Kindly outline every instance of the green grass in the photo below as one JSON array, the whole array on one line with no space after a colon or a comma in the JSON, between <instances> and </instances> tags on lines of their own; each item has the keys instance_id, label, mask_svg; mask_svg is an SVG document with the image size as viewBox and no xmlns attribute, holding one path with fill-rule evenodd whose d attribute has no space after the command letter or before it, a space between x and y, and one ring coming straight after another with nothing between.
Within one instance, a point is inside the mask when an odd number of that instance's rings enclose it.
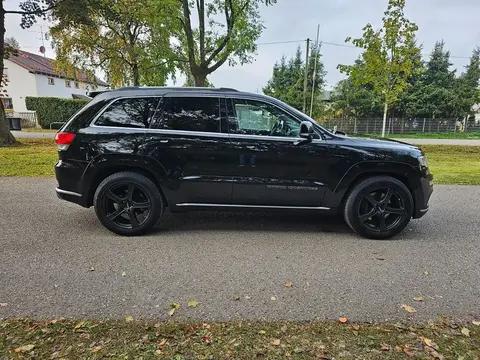
<instances>
[{"instance_id":1,"label":"green grass","mask_svg":"<svg viewBox=\"0 0 480 360\"><path fill-rule=\"evenodd\" d=\"M469 324L456 324L446 318L434 324L393 323L371 324L361 324L278 322L196 323L161 322L157 323L138 321L99 321L61 320L39 321L15 319L0 322L0 354L9 359L31 358L46 359L98 359L102 358L125 359L152 359L156 358L177 360L194 359L301 359L410 359L457 359L472 360L479 358L480 327Z\"/></svg>"},{"instance_id":2,"label":"green grass","mask_svg":"<svg viewBox=\"0 0 480 360\"><path fill-rule=\"evenodd\" d=\"M58 158L57 152L57 148L53 139L23 139L15 145L7 147L0 147L0 176L26 176L47 177L54 176L54 166Z\"/></svg>"},{"instance_id":3,"label":"green grass","mask_svg":"<svg viewBox=\"0 0 480 360\"><path fill-rule=\"evenodd\" d=\"M480 139L480 132L444 132L442 133L418 133L388 134L387 137L389 138L409 138L432 139ZM379 137L379 134L363 135L362 136L370 137Z\"/></svg>"},{"instance_id":4,"label":"green grass","mask_svg":"<svg viewBox=\"0 0 480 360\"><path fill-rule=\"evenodd\" d=\"M425 151L430 170L434 177L434 183L441 184L453 184L476 185L480 185L480 147L476 146L457 146L435 145L424 145L420 147Z\"/></svg>"},{"instance_id":5,"label":"green grass","mask_svg":"<svg viewBox=\"0 0 480 360\"><path fill-rule=\"evenodd\" d=\"M51 129L53 130L48 129L36 128L26 128L21 130L24 132L41 132L54 133L58 132L58 129Z\"/></svg>"},{"instance_id":6,"label":"green grass","mask_svg":"<svg viewBox=\"0 0 480 360\"><path fill-rule=\"evenodd\" d=\"M426 153L430 168L434 176L434 182L438 184L455 184L480 185L480 147L474 146L423 145L422 148ZM10 147L0 147L0 176L41 176L48 177L54 175L54 165L58 157L56 147L52 139L23 139L17 145Z\"/></svg>"}]
</instances>

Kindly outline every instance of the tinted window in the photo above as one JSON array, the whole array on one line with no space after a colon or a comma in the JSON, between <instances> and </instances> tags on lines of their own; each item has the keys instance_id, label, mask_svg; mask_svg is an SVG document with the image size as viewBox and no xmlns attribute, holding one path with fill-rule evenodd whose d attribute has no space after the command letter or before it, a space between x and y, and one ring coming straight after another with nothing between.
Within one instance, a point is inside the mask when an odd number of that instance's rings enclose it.
<instances>
[{"instance_id":1,"label":"tinted window","mask_svg":"<svg viewBox=\"0 0 480 360\"><path fill-rule=\"evenodd\" d=\"M96 121L95 124L105 126L131 127L136 128L149 128L150 124L150 120L156 108L159 98L130 98L128 99L121 99L116 101L108 107Z\"/></svg>"},{"instance_id":2,"label":"tinted window","mask_svg":"<svg viewBox=\"0 0 480 360\"><path fill-rule=\"evenodd\" d=\"M207 132L220 132L220 99L207 97L203 98L199 97L183 97L179 98L168 98L165 104L163 121L160 127L164 129Z\"/></svg>"},{"instance_id":3,"label":"tinted window","mask_svg":"<svg viewBox=\"0 0 480 360\"><path fill-rule=\"evenodd\" d=\"M232 99L229 108L229 128L231 133L269 136L288 137L299 137L300 123L295 119L286 113L274 106L258 101Z\"/></svg>"}]
</instances>

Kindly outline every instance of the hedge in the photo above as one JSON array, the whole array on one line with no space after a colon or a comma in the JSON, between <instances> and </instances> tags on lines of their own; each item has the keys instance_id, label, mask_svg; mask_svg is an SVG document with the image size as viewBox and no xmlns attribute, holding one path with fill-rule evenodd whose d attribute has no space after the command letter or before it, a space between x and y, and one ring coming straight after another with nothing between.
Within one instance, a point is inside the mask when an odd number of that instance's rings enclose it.
<instances>
[{"instance_id":1,"label":"hedge","mask_svg":"<svg viewBox=\"0 0 480 360\"><path fill-rule=\"evenodd\" d=\"M37 118L42 128L48 128L52 122L66 122L71 116L85 105L89 100L77 99L69 99L49 97L26 97L25 100L27 109L30 111L36 111Z\"/></svg>"}]
</instances>

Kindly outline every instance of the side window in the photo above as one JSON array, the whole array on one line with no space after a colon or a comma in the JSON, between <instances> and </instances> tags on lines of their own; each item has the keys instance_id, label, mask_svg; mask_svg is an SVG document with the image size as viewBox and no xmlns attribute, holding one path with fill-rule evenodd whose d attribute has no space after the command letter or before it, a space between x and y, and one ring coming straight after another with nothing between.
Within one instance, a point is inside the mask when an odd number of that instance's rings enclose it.
<instances>
[{"instance_id":1,"label":"side window","mask_svg":"<svg viewBox=\"0 0 480 360\"><path fill-rule=\"evenodd\" d=\"M164 110L163 120L159 127L161 129L192 131L205 132L221 132L220 102L220 98L210 97L173 97L167 98Z\"/></svg>"},{"instance_id":2,"label":"side window","mask_svg":"<svg viewBox=\"0 0 480 360\"><path fill-rule=\"evenodd\" d=\"M117 100L104 111L95 122L96 125L138 128L149 128L151 118L155 111L159 98L154 98L129 98Z\"/></svg>"},{"instance_id":3,"label":"side window","mask_svg":"<svg viewBox=\"0 0 480 360\"><path fill-rule=\"evenodd\" d=\"M300 123L295 119L281 110L271 105L258 101L248 100L230 99L228 109L229 129L230 133L256 135L284 137L299 137Z\"/></svg>"}]
</instances>

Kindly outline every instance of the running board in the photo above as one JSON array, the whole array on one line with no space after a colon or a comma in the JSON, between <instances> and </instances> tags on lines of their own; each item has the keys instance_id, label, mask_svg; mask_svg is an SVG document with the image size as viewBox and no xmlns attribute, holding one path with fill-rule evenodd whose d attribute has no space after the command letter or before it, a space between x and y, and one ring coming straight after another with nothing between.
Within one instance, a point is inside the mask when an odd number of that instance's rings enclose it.
<instances>
[{"instance_id":1,"label":"running board","mask_svg":"<svg viewBox=\"0 0 480 360\"><path fill-rule=\"evenodd\" d=\"M254 208L261 209L281 209L302 210L331 210L327 207L318 207L296 206L278 206L262 205L258 205L224 204L217 204L195 203L181 203L175 205L178 207L213 207L236 208L249 208L256 209Z\"/></svg>"}]
</instances>

